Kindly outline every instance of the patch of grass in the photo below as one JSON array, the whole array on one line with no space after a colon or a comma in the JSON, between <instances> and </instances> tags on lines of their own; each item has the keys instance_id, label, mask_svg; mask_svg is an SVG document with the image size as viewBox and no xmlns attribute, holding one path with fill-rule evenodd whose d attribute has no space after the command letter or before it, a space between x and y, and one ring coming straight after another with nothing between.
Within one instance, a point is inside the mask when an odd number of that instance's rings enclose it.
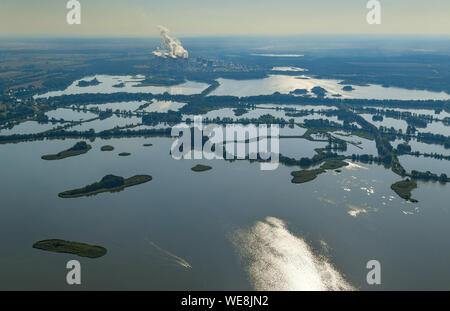
<instances>
[{"instance_id":1,"label":"patch of grass","mask_svg":"<svg viewBox=\"0 0 450 311\"><path fill-rule=\"evenodd\" d=\"M106 145L101 147L101 151L113 151L114 149L114 147L109 145Z\"/></svg>"},{"instance_id":2,"label":"patch of grass","mask_svg":"<svg viewBox=\"0 0 450 311\"><path fill-rule=\"evenodd\" d=\"M33 246L33 248L51 252L73 254L82 257L92 258L92 259L101 257L108 253L106 249L100 246L94 246L82 243L77 242L73 242L55 239L51 240L47 240L36 242Z\"/></svg>"},{"instance_id":3,"label":"patch of grass","mask_svg":"<svg viewBox=\"0 0 450 311\"><path fill-rule=\"evenodd\" d=\"M352 134L361 138L369 140L374 141L375 139L372 134L366 132L360 131L353 131Z\"/></svg>"},{"instance_id":4,"label":"patch of grass","mask_svg":"<svg viewBox=\"0 0 450 311\"><path fill-rule=\"evenodd\" d=\"M124 152L117 154L122 157L132 156L130 155L132 154L127 152Z\"/></svg>"},{"instance_id":5,"label":"patch of grass","mask_svg":"<svg viewBox=\"0 0 450 311\"><path fill-rule=\"evenodd\" d=\"M191 170L195 172L202 172L211 170L213 168L210 166L202 165L198 165L194 167Z\"/></svg>"}]
</instances>

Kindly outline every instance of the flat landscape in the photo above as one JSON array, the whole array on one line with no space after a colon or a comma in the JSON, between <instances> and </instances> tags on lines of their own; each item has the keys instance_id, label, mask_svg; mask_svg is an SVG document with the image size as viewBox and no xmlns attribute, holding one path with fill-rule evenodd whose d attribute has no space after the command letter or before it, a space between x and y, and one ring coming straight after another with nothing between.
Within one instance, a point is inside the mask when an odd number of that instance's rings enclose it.
<instances>
[{"instance_id":1,"label":"flat landscape","mask_svg":"<svg viewBox=\"0 0 450 311\"><path fill-rule=\"evenodd\" d=\"M376 258L386 265L380 290L449 290L450 226L448 195L450 177L450 46L448 40L397 38L409 44L395 45L392 38L377 38L370 42L357 38L339 37L339 53L322 40L300 36L273 39L277 43L268 48L263 38L185 38L182 42L190 57L166 57L157 49L161 39L92 39L42 40L30 44L7 38L0 39L0 161L2 165L0 223L0 240L3 246L0 289L64 289L59 270L74 255L81 256L83 267L91 273L85 289L188 290L372 290L365 278L367 259ZM212 150L223 158L210 160L204 158L177 159L174 153L204 150L210 137L204 132L199 136L200 146L190 144L174 150L173 130L180 126L195 134L198 118L202 127L214 126L224 131L236 126L275 127L279 129L278 169L263 171L260 167L270 161L245 149L242 157ZM219 50L210 42L227 47ZM234 137L226 145L237 143Z\"/></svg>"}]
</instances>

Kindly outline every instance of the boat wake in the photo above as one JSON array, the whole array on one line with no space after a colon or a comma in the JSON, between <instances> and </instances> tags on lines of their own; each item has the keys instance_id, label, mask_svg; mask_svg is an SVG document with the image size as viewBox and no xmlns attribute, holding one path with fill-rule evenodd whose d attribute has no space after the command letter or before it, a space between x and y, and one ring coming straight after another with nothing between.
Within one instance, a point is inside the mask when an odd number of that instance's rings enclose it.
<instances>
[{"instance_id":1,"label":"boat wake","mask_svg":"<svg viewBox=\"0 0 450 311\"><path fill-rule=\"evenodd\" d=\"M171 262L177 265L186 269L192 269L192 267L187 261L180 257L175 255L168 251L160 247L152 241L148 240L148 243L151 245L160 252Z\"/></svg>"},{"instance_id":2,"label":"boat wake","mask_svg":"<svg viewBox=\"0 0 450 311\"><path fill-rule=\"evenodd\" d=\"M258 222L248 230L239 230L233 233L232 242L238 250L242 260L245 264L252 284L257 291L329 291L354 290L355 288L346 281L341 273L330 263L326 257L315 254L309 245L302 239L293 235L286 227L285 223L281 220L273 217L269 217L263 222Z\"/></svg>"}]
</instances>

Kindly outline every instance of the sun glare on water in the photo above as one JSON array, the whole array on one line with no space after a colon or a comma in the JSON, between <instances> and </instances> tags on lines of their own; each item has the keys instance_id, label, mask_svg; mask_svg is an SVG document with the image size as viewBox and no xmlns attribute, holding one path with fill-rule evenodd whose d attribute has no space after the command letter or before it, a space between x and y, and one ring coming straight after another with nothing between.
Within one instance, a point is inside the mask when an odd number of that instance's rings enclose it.
<instances>
[{"instance_id":1,"label":"sun glare on water","mask_svg":"<svg viewBox=\"0 0 450 311\"><path fill-rule=\"evenodd\" d=\"M325 256L316 255L308 244L302 239L293 235L286 227L285 223L281 220L273 217L268 217L264 222L260 221L248 230L239 230L234 233L232 239L234 245L239 251L243 262L247 264L246 268L253 286L257 291L328 291L355 290L344 278L328 260Z\"/></svg>"}]
</instances>

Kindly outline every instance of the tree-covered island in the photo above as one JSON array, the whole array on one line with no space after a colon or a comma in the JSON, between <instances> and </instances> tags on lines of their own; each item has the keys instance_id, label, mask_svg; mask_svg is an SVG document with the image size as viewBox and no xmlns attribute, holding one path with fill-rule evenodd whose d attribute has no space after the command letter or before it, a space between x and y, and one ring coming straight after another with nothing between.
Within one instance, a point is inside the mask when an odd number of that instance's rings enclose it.
<instances>
[{"instance_id":1,"label":"tree-covered island","mask_svg":"<svg viewBox=\"0 0 450 311\"><path fill-rule=\"evenodd\" d=\"M64 253L77 255L81 257L85 257L95 259L103 256L107 253L106 249L100 246L95 246L77 242L73 242L56 239L51 240L45 240L37 242L33 244L33 248L45 251L53 252L58 253Z\"/></svg>"},{"instance_id":2,"label":"tree-covered island","mask_svg":"<svg viewBox=\"0 0 450 311\"><path fill-rule=\"evenodd\" d=\"M105 192L118 192L124 190L125 188L141 184L146 183L152 180L152 176L146 175L139 175L126 179L122 177L113 175L108 175L103 177L101 181L92 184L81 188L67 191L63 192L58 195L61 198L76 198L96 195Z\"/></svg>"},{"instance_id":3,"label":"tree-covered island","mask_svg":"<svg viewBox=\"0 0 450 311\"><path fill-rule=\"evenodd\" d=\"M50 155L45 155L41 157L44 160L59 160L70 157L76 156L87 153L92 147L85 142L83 141L82 141L77 143L72 147L64 151L62 151L56 154Z\"/></svg>"}]
</instances>

